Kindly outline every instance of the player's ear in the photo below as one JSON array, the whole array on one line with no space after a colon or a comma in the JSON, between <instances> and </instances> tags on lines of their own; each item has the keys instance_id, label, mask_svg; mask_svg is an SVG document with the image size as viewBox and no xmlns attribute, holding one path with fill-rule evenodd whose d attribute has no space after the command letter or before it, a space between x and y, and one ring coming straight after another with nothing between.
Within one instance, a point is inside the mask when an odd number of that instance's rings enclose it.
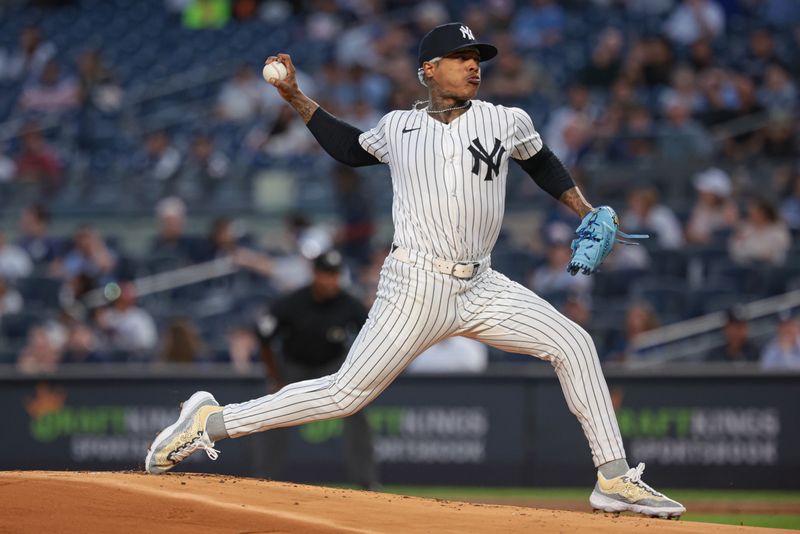
<instances>
[{"instance_id":1,"label":"player's ear","mask_svg":"<svg viewBox=\"0 0 800 534\"><path fill-rule=\"evenodd\" d=\"M433 77L433 74L435 70L436 63L428 62L424 62L422 68L422 75L423 79L427 80Z\"/></svg>"}]
</instances>

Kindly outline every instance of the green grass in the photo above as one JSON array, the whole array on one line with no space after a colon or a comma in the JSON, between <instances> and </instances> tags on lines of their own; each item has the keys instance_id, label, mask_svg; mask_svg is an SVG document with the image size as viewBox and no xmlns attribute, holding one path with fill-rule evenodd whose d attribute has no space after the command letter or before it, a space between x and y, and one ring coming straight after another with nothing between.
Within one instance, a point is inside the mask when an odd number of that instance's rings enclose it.
<instances>
[{"instance_id":1,"label":"green grass","mask_svg":"<svg viewBox=\"0 0 800 534\"><path fill-rule=\"evenodd\" d=\"M761 515L741 514L695 514L687 513L680 520L735 525L741 525L753 527L766 527L771 528L794 529L800 530L800 515L792 514L765 514Z\"/></svg>"},{"instance_id":2,"label":"green grass","mask_svg":"<svg viewBox=\"0 0 800 534\"><path fill-rule=\"evenodd\" d=\"M588 497L590 490L585 488L540 488L518 487L441 487L415 486L388 486L382 490L388 493L455 500L503 499L572 500L585 501ZM800 491L750 490L725 490L667 489L663 491L671 497L684 502L698 501L739 502L744 501L778 503L786 505L797 505L800 511ZM800 530L800 513L794 514L697 514L687 513L681 520L724 524Z\"/></svg>"},{"instance_id":3,"label":"green grass","mask_svg":"<svg viewBox=\"0 0 800 534\"><path fill-rule=\"evenodd\" d=\"M540 488L518 487L461 487L439 486L387 486L382 490L388 493L392 493L417 496L455 499L466 498L527 498L560 500L567 499L587 499L592 488ZM796 503L800 506L800 491L754 490L729 490L665 489L664 493L678 500L759 501L788 504Z\"/></svg>"}]
</instances>

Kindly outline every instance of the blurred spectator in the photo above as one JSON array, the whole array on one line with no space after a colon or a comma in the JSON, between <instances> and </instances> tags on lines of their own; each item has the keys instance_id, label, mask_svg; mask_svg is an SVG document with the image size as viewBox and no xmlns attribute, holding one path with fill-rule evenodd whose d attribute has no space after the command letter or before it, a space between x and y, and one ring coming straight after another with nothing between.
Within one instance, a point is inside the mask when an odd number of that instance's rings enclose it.
<instances>
[{"instance_id":1,"label":"blurred spectator","mask_svg":"<svg viewBox=\"0 0 800 534\"><path fill-rule=\"evenodd\" d=\"M66 254L63 260L63 271L66 278L71 278L77 275L85 275L96 280L106 279L112 274L117 263L117 258L106 245L103 239L95 229L89 226L81 226L74 235L74 241L72 250Z\"/></svg>"},{"instance_id":2,"label":"blurred spectator","mask_svg":"<svg viewBox=\"0 0 800 534\"><path fill-rule=\"evenodd\" d=\"M653 116L645 106L636 106L628 112L622 132L615 141L618 158L624 161L640 162L655 157L656 153L655 134L655 127L653 123Z\"/></svg>"},{"instance_id":3,"label":"blurred spectator","mask_svg":"<svg viewBox=\"0 0 800 534\"><path fill-rule=\"evenodd\" d=\"M40 28L33 26L26 26L21 31L17 50L0 50L0 80L24 80L30 77L37 77L46 63L56 54L56 47L43 39Z\"/></svg>"},{"instance_id":4,"label":"blurred spectator","mask_svg":"<svg viewBox=\"0 0 800 534\"><path fill-rule=\"evenodd\" d=\"M243 247L238 248L233 257L236 265L256 272L270 279L271 285L281 293L293 291L310 282L312 273L308 260L316 257L323 251L330 249L333 245L333 241L324 227L314 226L306 216L298 212L291 212L284 219L284 237L281 249L275 251L269 256Z\"/></svg>"},{"instance_id":5,"label":"blurred spectator","mask_svg":"<svg viewBox=\"0 0 800 534\"><path fill-rule=\"evenodd\" d=\"M766 73L769 65L774 64L783 65L784 61L778 54L772 33L767 27L759 27L751 30L747 39L747 49L744 57L739 60L737 66L737 71L751 78L755 83L759 85L765 81Z\"/></svg>"},{"instance_id":6,"label":"blurred spectator","mask_svg":"<svg viewBox=\"0 0 800 534\"><path fill-rule=\"evenodd\" d=\"M211 29L222 28L229 22L231 15L231 11L230 0L189 0L183 11L182 20L184 27L191 29Z\"/></svg>"},{"instance_id":7,"label":"blurred spectator","mask_svg":"<svg viewBox=\"0 0 800 534\"><path fill-rule=\"evenodd\" d=\"M730 179L725 172L717 168L710 168L695 176L694 185L698 195L686 226L686 238L689 243L700 245L707 245L711 242L713 234L720 230L733 229L738 221L738 208L732 197L732 187Z\"/></svg>"},{"instance_id":8,"label":"blurred spectator","mask_svg":"<svg viewBox=\"0 0 800 534\"><path fill-rule=\"evenodd\" d=\"M570 242L574 236L574 229L563 223L553 223L547 230L547 259L545 264L537 268L530 277L529 286L533 291L545 298L550 298L555 294L570 292L575 293L590 293L593 279L589 276L580 273L573 276L565 269L571 258Z\"/></svg>"},{"instance_id":9,"label":"blurred spectator","mask_svg":"<svg viewBox=\"0 0 800 534\"><path fill-rule=\"evenodd\" d=\"M412 17L415 32L420 38L434 28L449 21L449 15L447 10L442 3L432 0L428 0L419 3L414 9Z\"/></svg>"},{"instance_id":10,"label":"blurred spectator","mask_svg":"<svg viewBox=\"0 0 800 534\"><path fill-rule=\"evenodd\" d=\"M774 115L791 115L798 110L798 90L789 73L780 63L772 63L766 66L764 82L758 92L758 99L760 104Z\"/></svg>"},{"instance_id":11,"label":"blurred spectator","mask_svg":"<svg viewBox=\"0 0 800 534\"><path fill-rule=\"evenodd\" d=\"M675 61L671 44L664 36L660 35L645 36L641 42L640 60L638 64L638 76L640 80L646 87L653 88L667 87L670 83Z\"/></svg>"},{"instance_id":12,"label":"blurred spectator","mask_svg":"<svg viewBox=\"0 0 800 534\"><path fill-rule=\"evenodd\" d=\"M725 14L722 8L713 0L684 0L672 11L665 23L664 28L667 34L673 41L682 46L687 46L700 39L715 39L723 34L725 27Z\"/></svg>"},{"instance_id":13,"label":"blurred spectator","mask_svg":"<svg viewBox=\"0 0 800 534\"><path fill-rule=\"evenodd\" d=\"M789 164L796 160L800 154L800 150L797 139L797 132L795 131L796 123L792 115L780 112L774 114L763 130L763 135L761 139L761 149L758 155L775 164Z\"/></svg>"},{"instance_id":14,"label":"blurred spectator","mask_svg":"<svg viewBox=\"0 0 800 534\"><path fill-rule=\"evenodd\" d=\"M485 97L495 103L508 106L523 105L535 90L537 78L537 71L528 59L510 50L508 53L499 55L493 67L492 73L482 85L481 90Z\"/></svg>"},{"instance_id":15,"label":"blurred spectator","mask_svg":"<svg viewBox=\"0 0 800 534\"><path fill-rule=\"evenodd\" d=\"M247 135L245 139L245 144L250 150L262 152L272 159L276 158L284 159L308 154L316 150L316 143L313 136L306 127L304 122L293 109L287 106L280 109L275 119L255 126Z\"/></svg>"},{"instance_id":16,"label":"blurred spectator","mask_svg":"<svg viewBox=\"0 0 800 534\"><path fill-rule=\"evenodd\" d=\"M657 126L657 144L659 157L665 161L697 160L710 157L713 152L713 145L708 133L701 124L692 119L690 108L684 100L676 95L668 98L663 104L664 118Z\"/></svg>"},{"instance_id":17,"label":"blurred spectator","mask_svg":"<svg viewBox=\"0 0 800 534\"><path fill-rule=\"evenodd\" d=\"M707 71L717 66L719 62L719 58L716 55L711 40L707 39L700 39L690 45L688 51L688 64L696 75L700 76L704 75Z\"/></svg>"},{"instance_id":18,"label":"blurred spectator","mask_svg":"<svg viewBox=\"0 0 800 534\"><path fill-rule=\"evenodd\" d=\"M115 350L127 353L134 359L152 359L154 355L149 352L156 348L158 340L156 325L151 315L145 310L136 305L136 289L132 282L125 282L120 285L120 293L118 298L107 308L98 311L97 320L98 324L107 337L110 347Z\"/></svg>"},{"instance_id":19,"label":"blurred spectator","mask_svg":"<svg viewBox=\"0 0 800 534\"><path fill-rule=\"evenodd\" d=\"M21 311L23 307L24 301L20 293L15 289L9 285L7 279L0 273L0 321L3 315L17 313Z\"/></svg>"},{"instance_id":20,"label":"blurred spectator","mask_svg":"<svg viewBox=\"0 0 800 534\"><path fill-rule=\"evenodd\" d=\"M88 325L78 322L69 329L62 359L64 363L95 363L107 361L109 356L95 333Z\"/></svg>"},{"instance_id":21,"label":"blurred spectator","mask_svg":"<svg viewBox=\"0 0 800 534\"><path fill-rule=\"evenodd\" d=\"M59 258L63 251L64 246L61 239L50 234L49 226L50 222L50 214L44 206L37 204L24 208L19 219L19 228L20 236L16 244L26 251L36 267L47 265Z\"/></svg>"},{"instance_id":22,"label":"blurred spectator","mask_svg":"<svg viewBox=\"0 0 800 534\"><path fill-rule=\"evenodd\" d=\"M62 75L60 65L54 60L50 60L44 67L38 79L27 83L23 89L20 97L19 106L22 111L48 115L58 116L68 111L76 109L79 103L80 93L79 85L73 77Z\"/></svg>"},{"instance_id":23,"label":"blurred spectator","mask_svg":"<svg viewBox=\"0 0 800 534\"><path fill-rule=\"evenodd\" d=\"M58 300L62 312L74 317L78 317L86 313L86 307L83 300L86 295L91 291L97 288L98 280L84 273L80 273L69 277L64 280L59 290Z\"/></svg>"},{"instance_id":24,"label":"blurred spectator","mask_svg":"<svg viewBox=\"0 0 800 534\"><path fill-rule=\"evenodd\" d=\"M189 154L181 170L181 174L176 189L180 197L188 199L198 199L213 200L215 194L229 177L230 169L230 160L222 151L215 147L214 141L209 134L197 133L192 140Z\"/></svg>"},{"instance_id":25,"label":"blurred spectator","mask_svg":"<svg viewBox=\"0 0 800 534\"><path fill-rule=\"evenodd\" d=\"M564 302L562 312L567 318L587 329L591 322L591 295L586 293L577 292L568 293Z\"/></svg>"},{"instance_id":26,"label":"blurred spectator","mask_svg":"<svg viewBox=\"0 0 800 534\"><path fill-rule=\"evenodd\" d=\"M18 183L28 183L37 186L43 195L50 196L61 187L64 177L62 164L54 149L47 144L40 128L35 123L27 123L22 129L20 135L22 147L16 162Z\"/></svg>"},{"instance_id":27,"label":"blurred spectator","mask_svg":"<svg viewBox=\"0 0 800 534\"><path fill-rule=\"evenodd\" d=\"M757 0L754 6L757 16L762 17L772 26L776 28L787 28L800 23L800 5L794 0Z\"/></svg>"},{"instance_id":28,"label":"blurred spectator","mask_svg":"<svg viewBox=\"0 0 800 534\"><path fill-rule=\"evenodd\" d=\"M250 329L238 326L231 329L227 334L227 344L228 356L231 362L233 369L239 372L247 372L252 370L257 360L258 348L258 341Z\"/></svg>"},{"instance_id":29,"label":"blurred spectator","mask_svg":"<svg viewBox=\"0 0 800 534\"><path fill-rule=\"evenodd\" d=\"M625 315L624 330L611 333L607 341L605 362L622 362L634 359L636 355L632 348L632 343L639 334L655 329L659 326L659 320L652 306L646 302L633 302L628 305Z\"/></svg>"},{"instance_id":30,"label":"blurred spectator","mask_svg":"<svg viewBox=\"0 0 800 534\"><path fill-rule=\"evenodd\" d=\"M738 99L736 87L729 73L719 68L712 68L705 71L700 77L700 86L704 101L701 110L697 115L698 120L708 128L712 128L731 120L737 115L735 109L738 104Z\"/></svg>"},{"instance_id":31,"label":"blurred spectator","mask_svg":"<svg viewBox=\"0 0 800 534\"><path fill-rule=\"evenodd\" d=\"M732 260L739 264L762 264L781 265L785 262L787 253L791 245L791 238L785 223L779 218L777 210L771 202L763 198L757 197L748 201L747 218L738 224L728 246L729 254Z\"/></svg>"},{"instance_id":32,"label":"blurred spectator","mask_svg":"<svg viewBox=\"0 0 800 534\"><path fill-rule=\"evenodd\" d=\"M147 134L142 149L134 157L132 164L133 170L140 174L140 187L149 197L158 196L167 196L172 194L176 184L176 178L180 171L183 163L182 155L174 145L166 132L161 130Z\"/></svg>"},{"instance_id":33,"label":"blurred spectator","mask_svg":"<svg viewBox=\"0 0 800 534\"><path fill-rule=\"evenodd\" d=\"M230 256L238 251L241 231L232 219L225 217L217 217L212 221L207 240L206 247L195 260L198 261L207 261L223 257Z\"/></svg>"},{"instance_id":34,"label":"blurred spectator","mask_svg":"<svg viewBox=\"0 0 800 534\"><path fill-rule=\"evenodd\" d=\"M276 110L282 107L280 98L272 87L266 85L261 77L256 75L256 70L250 65L242 64L237 67L233 77L224 83L217 97L216 110L216 115L224 121L241 122L251 121L257 118L266 110ZM302 84L302 79L297 81Z\"/></svg>"},{"instance_id":35,"label":"blurred spectator","mask_svg":"<svg viewBox=\"0 0 800 534\"><path fill-rule=\"evenodd\" d=\"M662 107L666 109L669 105L677 102L691 114L700 111L703 104L703 96L698 86L696 76L692 69L688 66L684 64L678 66L671 71L671 81L669 86L661 91L659 95L659 100Z\"/></svg>"},{"instance_id":36,"label":"blurred spectator","mask_svg":"<svg viewBox=\"0 0 800 534\"><path fill-rule=\"evenodd\" d=\"M374 125L378 123L382 117L366 100L361 100L354 103L342 115L343 120L356 127L364 131L371 129Z\"/></svg>"},{"instance_id":37,"label":"blurred spectator","mask_svg":"<svg viewBox=\"0 0 800 534\"><path fill-rule=\"evenodd\" d=\"M19 246L8 243L4 232L0 229L0 277L12 280L29 276L33 270L33 264L30 257L26 251Z\"/></svg>"},{"instance_id":38,"label":"blurred spectator","mask_svg":"<svg viewBox=\"0 0 800 534\"><path fill-rule=\"evenodd\" d=\"M603 30L598 37L598 40L592 51L589 63L583 67L580 73L580 81L589 88L607 90L619 76L622 69L623 59L622 55L624 40L623 34L616 28L609 27Z\"/></svg>"},{"instance_id":39,"label":"blurred spectator","mask_svg":"<svg viewBox=\"0 0 800 534\"><path fill-rule=\"evenodd\" d=\"M185 364L194 363L206 356L203 341L195 324L188 317L171 321L164 332L161 342L161 348L160 361L167 363L181 363Z\"/></svg>"},{"instance_id":40,"label":"blurred spectator","mask_svg":"<svg viewBox=\"0 0 800 534\"><path fill-rule=\"evenodd\" d=\"M336 166L334 173L338 208L341 227L336 240L339 248L345 257L354 261L361 265L367 264L370 260L371 242L375 232L375 225L373 220L372 205L369 193L364 186L363 178L350 167Z\"/></svg>"},{"instance_id":41,"label":"blurred spectator","mask_svg":"<svg viewBox=\"0 0 800 534\"><path fill-rule=\"evenodd\" d=\"M795 313L785 310L779 314L778 331L776 337L768 343L761 355L761 368L769 370L800 370L800 323Z\"/></svg>"},{"instance_id":42,"label":"blurred spectator","mask_svg":"<svg viewBox=\"0 0 800 534\"><path fill-rule=\"evenodd\" d=\"M789 182L788 193L782 202L780 208L780 213L782 218L792 230L796 230L800 229L800 164L795 171L793 179Z\"/></svg>"},{"instance_id":43,"label":"blurred spectator","mask_svg":"<svg viewBox=\"0 0 800 534\"><path fill-rule=\"evenodd\" d=\"M422 373L438 374L463 373L484 373L488 365L488 348L482 342L459 336L452 336L438 342L417 356L408 366L408 372L413 374Z\"/></svg>"},{"instance_id":44,"label":"blurred spectator","mask_svg":"<svg viewBox=\"0 0 800 534\"><path fill-rule=\"evenodd\" d=\"M151 254L160 256L171 257L188 263L192 258L194 241L185 235L186 207L183 201L177 197L165 197L159 201L156 207L156 213L158 225L158 233L153 240L150 250Z\"/></svg>"},{"instance_id":45,"label":"blurred spectator","mask_svg":"<svg viewBox=\"0 0 800 534\"><path fill-rule=\"evenodd\" d=\"M0 185L10 183L16 175L16 164L12 158L6 153L6 147L0 144Z\"/></svg>"},{"instance_id":46,"label":"blurred spectator","mask_svg":"<svg viewBox=\"0 0 800 534\"><path fill-rule=\"evenodd\" d=\"M553 111L543 131L543 138L554 153L563 161L567 160L571 153L575 152L576 146L583 144L576 139L589 139L589 130L594 121L599 117L600 110L591 100L591 95L586 86L576 83L569 86L567 93L567 103Z\"/></svg>"},{"instance_id":47,"label":"blurred spectator","mask_svg":"<svg viewBox=\"0 0 800 534\"><path fill-rule=\"evenodd\" d=\"M722 362L730 364L753 363L759 360L759 351L749 338L749 323L741 308L735 307L727 311L727 319L724 329L725 344L708 352L706 356L706 361L713 362Z\"/></svg>"},{"instance_id":48,"label":"blurred spectator","mask_svg":"<svg viewBox=\"0 0 800 534\"><path fill-rule=\"evenodd\" d=\"M61 352L51 340L46 328L42 325L35 325L28 330L27 342L18 355L17 364L17 368L20 372L28 374L48 373L55 372L61 360Z\"/></svg>"},{"instance_id":49,"label":"blurred spectator","mask_svg":"<svg viewBox=\"0 0 800 534\"><path fill-rule=\"evenodd\" d=\"M566 16L562 8L553 0L529 0L529 4L518 11L511 29L517 46L524 50L549 49L557 46L563 41L566 24Z\"/></svg>"},{"instance_id":50,"label":"blurred spectator","mask_svg":"<svg viewBox=\"0 0 800 534\"><path fill-rule=\"evenodd\" d=\"M83 51L79 57L78 62L79 100L83 108L91 107L105 113L112 113L118 111L122 106L124 91L115 79L110 69L103 62L99 50L94 48Z\"/></svg>"},{"instance_id":51,"label":"blurred spectator","mask_svg":"<svg viewBox=\"0 0 800 534\"><path fill-rule=\"evenodd\" d=\"M659 196L657 190L651 186L638 186L628 194L627 210L622 218L621 226L628 231L642 231L654 233L659 246L665 249L679 249L683 244L683 233L680 222L672 209L665 205L659 203Z\"/></svg>"},{"instance_id":52,"label":"blurred spectator","mask_svg":"<svg viewBox=\"0 0 800 534\"><path fill-rule=\"evenodd\" d=\"M728 135L723 149L727 158L732 161L746 160L758 154L762 146L763 138L763 128L755 126L745 130L727 132L727 125L716 129ZM755 85L749 78L739 75L734 77L733 81L736 92L736 104L733 108L730 120L750 120L766 111L758 100Z\"/></svg>"},{"instance_id":53,"label":"blurred spectator","mask_svg":"<svg viewBox=\"0 0 800 534\"><path fill-rule=\"evenodd\" d=\"M305 34L309 41L327 43L333 42L344 26L341 15L336 2L333 0L309 0L310 10L306 13L305 22Z\"/></svg>"},{"instance_id":54,"label":"blurred spectator","mask_svg":"<svg viewBox=\"0 0 800 534\"><path fill-rule=\"evenodd\" d=\"M257 14L259 1L255 0L233 0L233 4L232 13L235 18L241 20L246 20L255 18Z\"/></svg>"}]
</instances>

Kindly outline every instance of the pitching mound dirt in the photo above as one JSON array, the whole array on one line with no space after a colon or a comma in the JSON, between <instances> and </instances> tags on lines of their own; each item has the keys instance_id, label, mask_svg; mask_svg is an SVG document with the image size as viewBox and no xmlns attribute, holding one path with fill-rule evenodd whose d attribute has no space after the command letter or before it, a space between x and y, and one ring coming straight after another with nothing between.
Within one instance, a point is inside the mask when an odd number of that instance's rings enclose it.
<instances>
[{"instance_id":1,"label":"pitching mound dirt","mask_svg":"<svg viewBox=\"0 0 800 534\"><path fill-rule=\"evenodd\" d=\"M635 517L610 517L600 514L475 504L279 483L252 479L190 474L147 475L136 473L95 472L2 472L0 476L0 532L35 532L88 533L92 532L145 533L247 532L294 533L374 532L387 533L469 533L574 532L617 533L647 528L647 533L703 533L762 532L774 534L777 530L648 519Z\"/></svg>"}]
</instances>

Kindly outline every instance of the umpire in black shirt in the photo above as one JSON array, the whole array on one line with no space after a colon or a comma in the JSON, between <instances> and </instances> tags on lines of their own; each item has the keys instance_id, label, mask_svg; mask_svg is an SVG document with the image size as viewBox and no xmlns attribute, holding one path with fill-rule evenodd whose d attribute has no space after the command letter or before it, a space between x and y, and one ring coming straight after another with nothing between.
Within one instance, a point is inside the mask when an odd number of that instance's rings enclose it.
<instances>
[{"instance_id":1,"label":"umpire in black shirt","mask_svg":"<svg viewBox=\"0 0 800 534\"><path fill-rule=\"evenodd\" d=\"M367 318L367 309L359 300L342 289L341 284L342 256L337 250L330 250L317 257L313 263L313 275L311 284L281 298L270 307L270 312L259 319L256 332L260 340L261 353L272 386L276 391L287 384L333 374L341 367L350 345ZM343 434L346 460L352 481L364 488L376 488L378 483L370 428L364 412L359 412L343 420ZM268 476L279 479L288 443L289 429L276 429L268 433ZM277 339L281 342L281 359L276 358L272 342Z\"/></svg>"}]
</instances>

